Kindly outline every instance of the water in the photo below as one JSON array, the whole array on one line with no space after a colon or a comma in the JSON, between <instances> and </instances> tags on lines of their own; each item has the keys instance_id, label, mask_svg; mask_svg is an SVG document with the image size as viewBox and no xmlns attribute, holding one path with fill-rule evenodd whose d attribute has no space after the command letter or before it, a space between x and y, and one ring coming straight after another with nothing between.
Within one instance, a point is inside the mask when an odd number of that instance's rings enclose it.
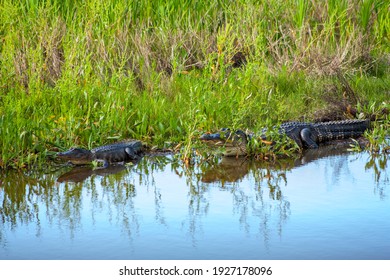
<instances>
[{"instance_id":1,"label":"water","mask_svg":"<svg viewBox=\"0 0 390 280\"><path fill-rule=\"evenodd\" d=\"M71 170L62 168L49 174L9 172L0 175L0 259L275 259L390 259L390 231L389 168L386 155L371 156L367 153L341 153L335 150L326 149L322 151L309 151L302 159L281 161L276 164L253 162L241 159L220 159L214 163L198 162L193 167L185 167L171 156L145 157L137 165L101 170L85 168Z\"/></svg>"}]
</instances>

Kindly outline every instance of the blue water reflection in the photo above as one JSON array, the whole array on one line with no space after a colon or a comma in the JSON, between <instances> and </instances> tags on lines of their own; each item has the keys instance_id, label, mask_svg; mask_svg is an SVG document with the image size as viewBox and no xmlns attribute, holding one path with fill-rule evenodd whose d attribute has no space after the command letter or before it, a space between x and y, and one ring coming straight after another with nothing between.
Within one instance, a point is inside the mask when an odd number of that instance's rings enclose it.
<instances>
[{"instance_id":1,"label":"blue water reflection","mask_svg":"<svg viewBox=\"0 0 390 280\"><path fill-rule=\"evenodd\" d=\"M225 158L213 163L200 161L191 167L183 166L171 156L147 157L134 166L120 167L109 172L87 168L83 170L74 170L64 174L64 169L46 174L33 173L3 173L0 182L1 221L0 242L0 259L390 259L390 226L389 171L386 155L371 156L367 153L352 153L320 155L316 152L294 161L288 160L272 164Z\"/></svg>"}]
</instances>

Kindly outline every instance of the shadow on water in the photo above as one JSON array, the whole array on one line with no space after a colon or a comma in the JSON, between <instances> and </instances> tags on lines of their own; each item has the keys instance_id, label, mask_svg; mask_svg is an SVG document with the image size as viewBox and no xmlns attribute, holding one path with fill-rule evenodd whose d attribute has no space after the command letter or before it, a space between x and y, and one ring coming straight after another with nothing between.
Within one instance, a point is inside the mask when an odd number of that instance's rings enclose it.
<instances>
[{"instance_id":1,"label":"shadow on water","mask_svg":"<svg viewBox=\"0 0 390 280\"><path fill-rule=\"evenodd\" d=\"M191 241L192 247L197 247L207 233L204 229L205 219L215 211L219 213L225 209L214 209L217 194L232 200L232 209L228 209L238 220L240 227L248 236L253 232L253 228L257 227L256 233L264 242L265 250L269 250L269 239L276 233L281 239L284 225L291 215L291 203L282 191L288 184L288 174L312 162L318 162L324 158L325 171L333 173L328 177L337 180L342 172L348 172L348 164L351 157L336 157L346 152L329 146L316 150L308 150L299 158L292 160L282 160L274 163L253 161L242 158L219 158L212 162L200 160L194 165L188 168L172 156L145 157L136 164L131 166L118 165L105 169L95 169L90 167L64 168L51 173L9 171L1 174L0 181L0 216L1 220L0 243L0 258L7 258L7 251L14 251L7 238L14 233L18 234L19 228L28 227L29 232L33 232L36 239L46 238L41 234L48 228L57 228L61 235L68 236L70 240L75 239L87 226L83 220L83 216L88 216L93 228L99 228L102 214L109 228L119 226L121 234L125 236L130 247L135 246L135 239L139 239L144 225L142 207L138 205L137 197L147 200L151 193L152 198L148 209L153 209L154 222L161 226L159 230L164 231L173 227L167 202L163 198L169 196L173 190L160 186L176 178L185 180L185 195L177 197L178 205L187 205L176 210L186 214L181 217L179 231L184 231ZM386 197L389 179L386 154L370 155L364 164L364 170L370 170L374 174L376 185L373 190L382 198ZM27 254L19 256L15 253L11 258L35 258ZM59 258L58 255L47 254L43 258ZM242 180L249 180L247 189L242 186ZM358 160L364 152L354 154L354 160ZM169 180L161 181L161 174ZM84 258L95 258L87 254ZM71 255L67 258L76 258Z\"/></svg>"}]
</instances>

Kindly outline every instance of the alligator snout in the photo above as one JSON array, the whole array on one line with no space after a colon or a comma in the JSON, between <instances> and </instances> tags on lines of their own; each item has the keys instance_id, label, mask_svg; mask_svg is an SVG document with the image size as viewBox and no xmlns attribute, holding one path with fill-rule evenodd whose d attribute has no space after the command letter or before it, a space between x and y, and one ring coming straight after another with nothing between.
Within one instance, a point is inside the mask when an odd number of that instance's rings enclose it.
<instances>
[{"instance_id":1,"label":"alligator snout","mask_svg":"<svg viewBox=\"0 0 390 280\"><path fill-rule=\"evenodd\" d=\"M214 141L221 140L221 138L220 133L213 133L215 134L210 133L206 133L200 136L200 140L207 141Z\"/></svg>"}]
</instances>

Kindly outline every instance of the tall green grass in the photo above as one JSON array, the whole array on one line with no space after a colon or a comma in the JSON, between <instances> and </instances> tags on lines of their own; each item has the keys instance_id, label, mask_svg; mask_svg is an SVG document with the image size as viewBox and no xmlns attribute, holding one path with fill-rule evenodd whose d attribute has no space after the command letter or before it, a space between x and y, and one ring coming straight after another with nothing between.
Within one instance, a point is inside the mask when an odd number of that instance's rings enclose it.
<instances>
[{"instance_id":1,"label":"tall green grass","mask_svg":"<svg viewBox=\"0 0 390 280\"><path fill-rule=\"evenodd\" d=\"M189 154L194 140L202 131L227 126L256 129L283 121L301 118L311 120L318 117L318 112L327 107L326 96L345 101L345 89L335 74L340 73L346 77L362 104L358 104L362 114L389 110L389 5L387 1L316 1L231 1L227 0L211 1L184 0L180 1L112 1L0 0L0 168L25 166L40 161L53 152L77 145L91 147L123 138L136 138L160 147L183 143L185 157Z\"/></svg>"}]
</instances>

